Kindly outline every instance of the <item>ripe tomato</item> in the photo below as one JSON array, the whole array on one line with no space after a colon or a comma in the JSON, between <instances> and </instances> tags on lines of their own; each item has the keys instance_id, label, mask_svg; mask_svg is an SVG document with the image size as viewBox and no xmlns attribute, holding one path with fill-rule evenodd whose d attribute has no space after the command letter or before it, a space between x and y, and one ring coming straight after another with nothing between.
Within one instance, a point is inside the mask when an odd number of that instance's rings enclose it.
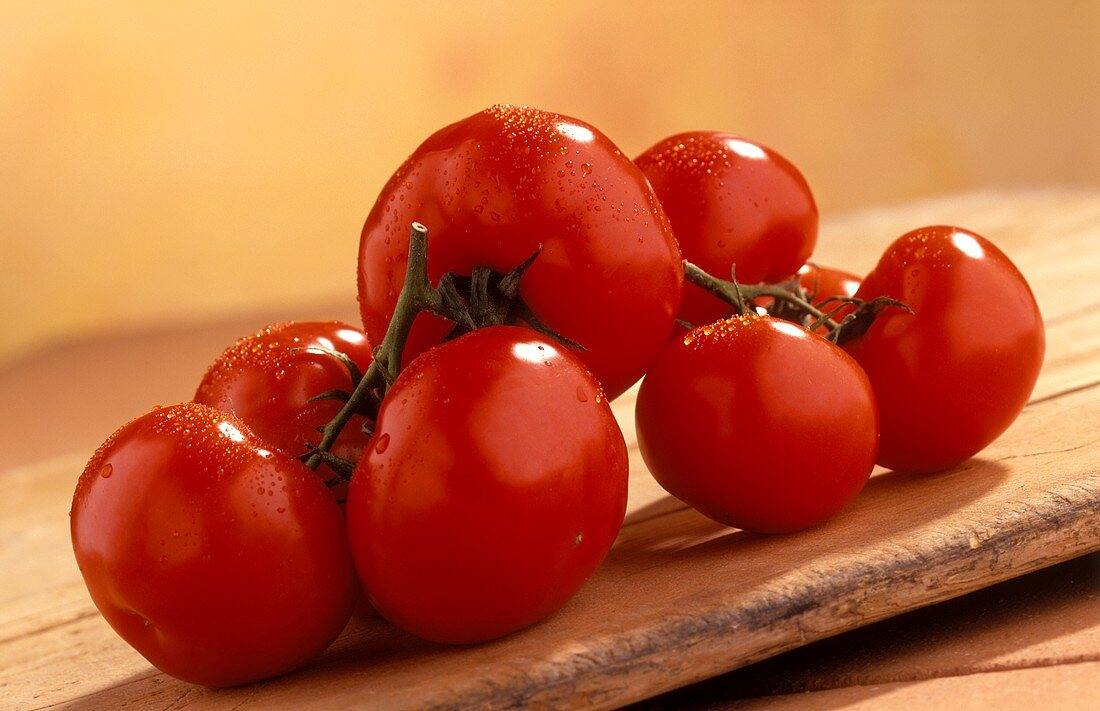
<instances>
[{"instance_id":1,"label":"ripe tomato","mask_svg":"<svg viewBox=\"0 0 1100 711\"><path fill-rule=\"evenodd\" d=\"M532 331L515 327L493 327L472 332L422 354L402 372L383 400L373 441L353 476L348 503L348 530L357 569L375 607L395 625L428 639L448 643L468 643L492 639L535 623L560 608L595 570L613 543L625 514L628 457L624 440L597 382L572 354Z\"/></svg>"},{"instance_id":2,"label":"ripe tomato","mask_svg":"<svg viewBox=\"0 0 1100 711\"><path fill-rule=\"evenodd\" d=\"M94 602L113 629L160 670L189 682L218 687L242 684L284 673L307 663L334 640L349 619L357 587L341 511L320 480L301 463L269 447L238 418L196 403L154 410L122 427L96 451L79 480L71 509L71 530L75 556Z\"/></svg>"},{"instance_id":3,"label":"ripe tomato","mask_svg":"<svg viewBox=\"0 0 1100 711\"><path fill-rule=\"evenodd\" d=\"M857 297L867 300L883 295L900 300L912 308L912 315L897 309L884 310L864 335L845 344L845 349L860 363L873 384L880 411L882 434L879 463L893 469L910 472L930 472L953 467L975 454L1001 434L1023 409L1038 377L1045 348L1044 328L1037 304L1023 276L1002 252L979 235L956 227L934 226L915 230L899 238L889 247L858 290Z\"/></svg>"},{"instance_id":4,"label":"ripe tomato","mask_svg":"<svg viewBox=\"0 0 1100 711\"><path fill-rule=\"evenodd\" d=\"M496 106L444 128L428 138L396 172L382 191L363 228L359 256L359 302L367 337L379 343L393 312L406 268L410 225L415 219L429 228L428 276L434 281L447 271L465 275L480 265L505 273L528 258L542 245L542 252L521 280L520 295L540 319L557 332L583 345L586 350L577 354L613 399L642 375L671 332L680 297L683 275L679 252L665 216L644 176L604 135L590 125L565 116L529 108ZM423 313L415 324L404 354L406 361L444 338L452 324Z\"/></svg>"},{"instance_id":5,"label":"ripe tomato","mask_svg":"<svg viewBox=\"0 0 1100 711\"><path fill-rule=\"evenodd\" d=\"M670 493L720 523L762 533L788 532L816 525L835 515L861 491L875 463L878 434L876 411L870 383L857 364L838 347L798 325L766 316L744 315L695 329L668 344L642 383L636 407L637 434L643 459L658 482Z\"/></svg>"},{"instance_id":6,"label":"ripe tomato","mask_svg":"<svg viewBox=\"0 0 1100 711\"><path fill-rule=\"evenodd\" d=\"M847 271L811 264L805 264L798 271L800 285L814 305L819 305L826 314L839 305L839 302L827 301L834 297L853 297L861 284L860 277ZM846 306L831 317L837 323L854 310L853 306Z\"/></svg>"},{"instance_id":7,"label":"ripe tomato","mask_svg":"<svg viewBox=\"0 0 1100 711\"><path fill-rule=\"evenodd\" d=\"M737 280L744 283L777 282L791 277L811 254L817 238L818 211L808 184L796 167L773 150L725 132L689 132L668 137L634 159L649 180L669 218L684 257L712 275L728 280L732 265L736 265ZM693 284L685 287L679 318L693 324L706 324L731 313L731 307Z\"/></svg>"},{"instance_id":8,"label":"ripe tomato","mask_svg":"<svg viewBox=\"0 0 1100 711\"><path fill-rule=\"evenodd\" d=\"M364 373L372 361L372 349L361 330L337 321L319 322L284 323L266 327L257 333L240 339L217 358L207 371L196 392L194 401L238 416L262 439L285 454L296 457L306 453L309 444L317 444L321 438L318 429L332 420L343 404L337 400L310 401L311 397L333 390L351 391L352 387L348 370L339 359L321 350L345 353ZM368 438L362 433L363 417L354 416L335 443L333 453L351 460L357 459Z\"/></svg>"}]
</instances>

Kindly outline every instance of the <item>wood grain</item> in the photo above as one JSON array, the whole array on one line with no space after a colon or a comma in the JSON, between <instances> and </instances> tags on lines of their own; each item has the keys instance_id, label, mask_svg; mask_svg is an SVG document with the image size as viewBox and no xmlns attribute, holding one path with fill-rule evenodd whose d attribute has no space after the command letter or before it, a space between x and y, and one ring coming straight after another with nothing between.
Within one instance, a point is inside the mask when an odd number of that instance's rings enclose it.
<instances>
[{"instance_id":1,"label":"wood grain","mask_svg":"<svg viewBox=\"0 0 1100 711\"><path fill-rule=\"evenodd\" d=\"M1100 194L1045 191L1013 195L981 194L865 213L828 226L819 251L822 263L866 269L873 256L844 261L845 245L863 244L880 234L882 246L905 229L933 222L960 222L994 238L1028 275L1048 321L1048 361L1032 402L1011 430L976 458L950 472L916 478L878 471L858 501L833 521L812 531L781 537L756 536L719 526L665 495L645 471L635 445L631 451L631 491L627 522L607 562L574 600L543 625L478 647L448 648L417 640L378 621L354 621L336 644L312 667L270 682L221 692L195 688L159 674L113 634L88 600L69 550L66 513L72 488L88 448L0 472L6 491L0 505L0 606L0 705L151 708L280 707L308 701L318 707L407 707L616 706L696 681L831 635L958 595L1100 548L1100 309L1090 276L1100 270ZM628 440L633 441L631 393L613 404ZM169 381L150 363L133 376L148 374L152 389Z\"/></svg>"}]
</instances>

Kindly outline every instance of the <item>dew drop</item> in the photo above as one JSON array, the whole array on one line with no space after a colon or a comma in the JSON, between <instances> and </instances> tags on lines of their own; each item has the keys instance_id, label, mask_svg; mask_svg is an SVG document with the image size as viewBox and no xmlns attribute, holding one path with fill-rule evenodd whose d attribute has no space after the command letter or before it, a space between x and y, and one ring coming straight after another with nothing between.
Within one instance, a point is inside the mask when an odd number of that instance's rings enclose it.
<instances>
[{"instance_id":1,"label":"dew drop","mask_svg":"<svg viewBox=\"0 0 1100 711\"><path fill-rule=\"evenodd\" d=\"M106 463L101 467L99 471L99 475L103 478L108 478L112 475L113 471L113 467L111 463Z\"/></svg>"},{"instance_id":2,"label":"dew drop","mask_svg":"<svg viewBox=\"0 0 1100 711\"><path fill-rule=\"evenodd\" d=\"M592 169L592 165L589 163L582 163L581 168L581 175L586 176L591 173Z\"/></svg>"},{"instance_id":3,"label":"dew drop","mask_svg":"<svg viewBox=\"0 0 1100 711\"><path fill-rule=\"evenodd\" d=\"M375 445L375 452L379 454L385 452L388 447L390 440L390 435L387 433L383 433L378 439Z\"/></svg>"}]
</instances>

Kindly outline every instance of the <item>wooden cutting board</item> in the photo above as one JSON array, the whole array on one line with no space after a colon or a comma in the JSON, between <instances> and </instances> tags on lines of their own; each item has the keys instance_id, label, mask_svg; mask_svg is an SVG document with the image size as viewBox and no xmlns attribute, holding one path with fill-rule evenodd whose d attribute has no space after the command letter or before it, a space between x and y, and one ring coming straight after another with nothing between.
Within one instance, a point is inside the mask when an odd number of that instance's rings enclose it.
<instances>
[{"instance_id":1,"label":"wooden cutting board","mask_svg":"<svg viewBox=\"0 0 1100 711\"><path fill-rule=\"evenodd\" d=\"M826 223L817 252L819 262L864 272L890 240L912 227L935 223L961 224L984 234L1003 248L1029 278L1047 321L1047 363L1031 402L1012 429L978 456L949 473L912 477L877 471L861 497L836 519L811 531L785 536L757 536L719 526L665 495L644 470L633 435L633 391L613 403L631 449L631 496L626 523L612 553L591 581L565 608L541 625L490 644L454 648L422 642L377 620L355 620L332 648L313 666L276 680L237 689L215 691L193 687L159 673L113 634L89 600L71 555L66 515L72 490L89 450L42 457L0 471L0 682L0 707L161 708L379 707L502 708L521 705L612 707L651 696L834 634L946 599L1100 548L1100 294L1100 192L1050 190L1007 193L989 192L871 211ZM225 336L196 330L199 354L217 353ZM151 383L157 383L159 362L144 365ZM180 366L182 372L201 368L201 361Z\"/></svg>"}]
</instances>

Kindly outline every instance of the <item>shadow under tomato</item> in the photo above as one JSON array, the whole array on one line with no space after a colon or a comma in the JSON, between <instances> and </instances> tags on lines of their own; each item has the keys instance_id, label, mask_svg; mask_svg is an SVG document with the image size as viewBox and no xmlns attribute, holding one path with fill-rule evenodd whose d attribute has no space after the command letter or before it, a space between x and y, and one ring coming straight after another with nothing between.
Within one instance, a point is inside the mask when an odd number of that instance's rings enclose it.
<instances>
[{"instance_id":1,"label":"shadow under tomato","mask_svg":"<svg viewBox=\"0 0 1100 711\"><path fill-rule=\"evenodd\" d=\"M123 708L138 699L150 707L173 708L186 697L188 704L205 701L231 708L260 696L280 695L280 689L302 689L311 685L331 691L347 686L366 672L376 674L381 667L414 663L439 654L446 654L450 647L421 640L394 627L380 617L362 618L353 617L338 639L315 660L303 667L280 676L232 688L215 689L194 685L174 678L152 668L116 682L112 686L71 701L65 708L81 709Z\"/></svg>"},{"instance_id":2,"label":"shadow under tomato","mask_svg":"<svg viewBox=\"0 0 1100 711\"><path fill-rule=\"evenodd\" d=\"M756 534L725 526L712 520L670 496L662 497L631 513L626 520L615 545L604 564L608 568L625 572L660 568L678 560L690 558L693 564L706 565L710 559L723 561L734 555L765 577L782 574L794 568L813 564L818 558L851 552L853 556L873 552L878 541L904 539L910 531L931 527L984 496L1005 480L1009 469L999 462L974 458L956 468L935 474L912 475L883 470L873 475L862 493L833 519L806 530L785 534Z\"/></svg>"}]
</instances>

